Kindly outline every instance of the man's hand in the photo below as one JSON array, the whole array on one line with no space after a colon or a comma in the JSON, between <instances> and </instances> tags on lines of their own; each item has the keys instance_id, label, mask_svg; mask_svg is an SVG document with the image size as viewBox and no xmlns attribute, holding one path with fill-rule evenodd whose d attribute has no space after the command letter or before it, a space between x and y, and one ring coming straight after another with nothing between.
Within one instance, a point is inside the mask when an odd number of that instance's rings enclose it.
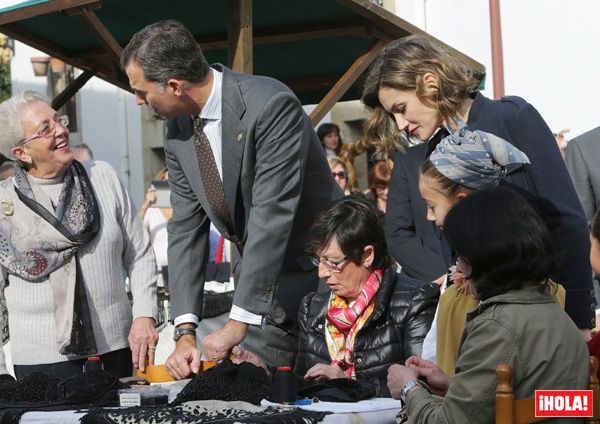
<instances>
[{"instance_id":1,"label":"man's hand","mask_svg":"<svg viewBox=\"0 0 600 424\"><path fill-rule=\"evenodd\" d=\"M134 318L128 338L128 342L132 353L132 362L134 367L139 369L145 373L146 359L148 359L148 365L154 365L154 360L156 347L159 337L155 327L155 322L153 318L147 317L139 317L135 319Z\"/></svg>"},{"instance_id":2,"label":"man's hand","mask_svg":"<svg viewBox=\"0 0 600 424\"><path fill-rule=\"evenodd\" d=\"M450 377L444 373L442 369L434 363L415 356L411 356L406 360L405 365L411 369L415 370L418 374L418 376L424 379L431 390L432 393L439 396L444 396L446 393L450 384Z\"/></svg>"},{"instance_id":3,"label":"man's hand","mask_svg":"<svg viewBox=\"0 0 600 424\"><path fill-rule=\"evenodd\" d=\"M207 336L203 339L204 349L208 360L217 361L224 359L228 357L232 348L240 343L246 336L248 324L233 320L230 319L223 327Z\"/></svg>"},{"instance_id":4,"label":"man's hand","mask_svg":"<svg viewBox=\"0 0 600 424\"><path fill-rule=\"evenodd\" d=\"M197 346L195 337L192 335L182 335L177 342L175 350L168 358L165 365L170 375L177 380L185 379L193 374L198 374L200 370L201 360L201 352Z\"/></svg>"},{"instance_id":5,"label":"man's hand","mask_svg":"<svg viewBox=\"0 0 600 424\"><path fill-rule=\"evenodd\" d=\"M395 399L400 399L402 389L407 382L418 379L418 374L415 369L404 366L397 364L392 364L388 369L387 385L391 395Z\"/></svg>"},{"instance_id":6,"label":"man's hand","mask_svg":"<svg viewBox=\"0 0 600 424\"><path fill-rule=\"evenodd\" d=\"M336 365L329 365L321 363L315 365L309 369L306 373L304 377L305 380L312 380L321 381L339 378L348 378L342 369Z\"/></svg>"}]
</instances>

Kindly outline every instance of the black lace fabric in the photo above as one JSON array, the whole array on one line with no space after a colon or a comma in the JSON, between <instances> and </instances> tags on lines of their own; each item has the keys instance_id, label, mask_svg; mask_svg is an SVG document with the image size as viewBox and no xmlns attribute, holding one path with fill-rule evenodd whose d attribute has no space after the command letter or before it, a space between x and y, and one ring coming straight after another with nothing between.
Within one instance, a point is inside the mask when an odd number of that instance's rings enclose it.
<instances>
[{"instance_id":1,"label":"black lace fabric","mask_svg":"<svg viewBox=\"0 0 600 424\"><path fill-rule=\"evenodd\" d=\"M136 407L117 410L92 410L81 419L82 424L125 424L136 423L145 424L178 423L183 424L220 423L291 424L311 424L320 422L327 413L307 411L290 407L259 406L261 400L270 397L271 381L263 369L246 362L236 365L227 359L215 367L201 373L192 379L170 405L155 407Z\"/></svg>"},{"instance_id":2,"label":"black lace fabric","mask_svg":"<svg viewBox=\"0 0 600 424\"><path fill-rule=\"evenodd\" d=\"M260 406L260 400L270 398L272 382L264 370L248 362L244 362L240 364L234 364L229 360L224 360L218 365L200 373L189 382L174 400L173 404L180 404L184 402L195 400L208 400L241 401Z\"/></svg>"},{"instance_id":3,"label":"black lace fabric","mask_svg":"<svg viewBox=\"0 0 600 424\"><path fill-rule=\"evenodd\" d=\"M25 413L31 411L43 411L72 410L104 406L119 406L118 390L127 387L111 374L101 370L86 372L64 380L42 373L35 373L16 381L9 375L0 375L0 424L8 424L19 423L21 416Z\"/></svg>"}]
</instances>

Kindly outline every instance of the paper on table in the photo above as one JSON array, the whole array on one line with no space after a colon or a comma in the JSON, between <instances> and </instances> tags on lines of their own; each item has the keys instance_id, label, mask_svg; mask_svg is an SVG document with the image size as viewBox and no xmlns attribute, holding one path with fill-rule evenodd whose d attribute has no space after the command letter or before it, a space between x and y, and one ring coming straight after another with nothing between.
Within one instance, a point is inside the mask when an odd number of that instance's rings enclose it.
<instances>
[{"instance_id":1,"label":"paper on table","mask_svg":"<svg viewBox=\"0 0 600 424\"><path fill-rule=\"evenodd\" d=\"M374 398L353 403L333 402L314 402L309 405L287 405L274 403L264 399L261 401L261 405L268 406L295 406L302 409L321 412L345 413L368 412L395 409L400 409L402 405L399 400L388 398Z\"/></svg>"}]
</instances>

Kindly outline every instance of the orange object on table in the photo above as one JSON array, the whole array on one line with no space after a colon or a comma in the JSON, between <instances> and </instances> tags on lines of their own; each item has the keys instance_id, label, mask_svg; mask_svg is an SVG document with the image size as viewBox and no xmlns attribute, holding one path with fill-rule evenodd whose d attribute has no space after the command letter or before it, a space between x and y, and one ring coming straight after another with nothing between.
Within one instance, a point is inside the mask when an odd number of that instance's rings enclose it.
<instances>
[{"instance_id":1,"label":"orange object on table","mask_svg":"<svg viewBox=\"0 0 600 424\"><path fill-rule=\"evenodd\" d=\"M142 372L138 368L136 371L136 376L144 378L152 383L171 382L176 381L168 372L164 363L159 365L146 365L146 371ZM215 366L218 363L210 361L201 361L200 372L204 371Z\"/></svg>"}]
</instances>

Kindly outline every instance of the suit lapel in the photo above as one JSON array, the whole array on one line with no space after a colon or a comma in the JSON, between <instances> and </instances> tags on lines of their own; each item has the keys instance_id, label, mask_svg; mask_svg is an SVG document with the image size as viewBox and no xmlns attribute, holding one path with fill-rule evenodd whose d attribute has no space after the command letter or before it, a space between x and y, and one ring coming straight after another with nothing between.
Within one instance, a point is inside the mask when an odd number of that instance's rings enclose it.
<instances>
[{"instance_id":1,"label":"suit lapel","mask_svg":"<svg viewBox=\"0 0 600 424\"><path fill-rule=\"evenodd\" d=\"M222 159L223 181L225 196L232 219L235 225L235 217L238 183L242 165L244 146L246 139L247 128L241 119L246 109L241 93L238 81L230 70L224 67L220 67L223 73L222 90L222 116L221 120L222 130Z\"/></svg>"}]
</instances>

